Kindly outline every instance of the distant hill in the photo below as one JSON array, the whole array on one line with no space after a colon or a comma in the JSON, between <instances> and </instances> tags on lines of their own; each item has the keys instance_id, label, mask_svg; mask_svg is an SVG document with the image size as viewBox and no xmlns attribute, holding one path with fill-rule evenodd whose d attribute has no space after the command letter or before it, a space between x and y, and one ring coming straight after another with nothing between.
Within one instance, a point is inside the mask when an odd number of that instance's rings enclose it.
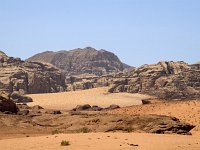
<instances>
[{"instance_id":1,"label":"distant hill","mask_svg":"<svg viewBox=\"0 0 200 150\"><path fill-rule=\"evenodd\" d=\"M26 61L33 62L45 62L50 63L63 70L66 71L67 75L76 75L88 73L87 74L101 75L115 72L119 72L125 70L129 70L130 68L131 67L121 62L118 57L114 54L108 51L104 50L97 50L91 47L87 47L83 49L80 48L68 51L60 51L56 52L48 51L41 53L35 55L27 59Z\"/></svg>"}]
</instances>

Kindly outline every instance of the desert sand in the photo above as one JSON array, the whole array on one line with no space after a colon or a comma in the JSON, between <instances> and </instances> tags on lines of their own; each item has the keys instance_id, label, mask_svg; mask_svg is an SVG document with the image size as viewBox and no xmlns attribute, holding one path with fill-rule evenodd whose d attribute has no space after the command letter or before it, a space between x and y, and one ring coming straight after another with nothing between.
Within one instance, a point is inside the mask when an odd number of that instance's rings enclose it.
<instances>
[{"instance_id":1,"label":"desert sand","mask_svg":"<svg viewBox=\"0 0 200 150\"><path fill-rule=\"evenodd\" d=\"M196 136L191 136L169 135L161 135L137 133L87 133L85 134L63 134L47 136L35 137L30 137L14 139L0 140L1 149L4 150L66 150L123 150L179 150L200 150L200 139ZM61 141L63 140L69 141L70 145L68 146L61 146Z\"/></svg>"},{"instance_id":2,"label":"desert sand","mask_svg":"<svg viewBox=\"0 0 200 150\"><path fill-rule=\"evenodd\" d=\"M143 98L148 98L148 96L137 94L118 93L114 94L109 94L106 92L107 88L100 88L94 89L81 91L57 93L49 94L45 94L27 95L33 98L34 102L28 104L31 106L39 105L47 109L54 109L67 110L71 109L77 105L85 104L96 105L103 107L107 107L111 104L116 104L125 107L107 112L113 114L128 114L132 115L139 114L157 114L162 115L173 116L178 118L182 121L195 125L196 125L192 132L193 135L188 136L184 135L172 135L137 133L87 133L67 134L45 135L39 134L29 136L25 135L15 135L3 138L0 138L0 149L5 150L56 150L60 149L79 150L130 150L134 149L139 150L200 150L200 136L199 132L200 128L200 100L182 101L156 101L151 104L144 105L140 105ZM70 145L68 146L61 146L61 141L63 140L69 141Z\"/></svg>"},{"instance_id":3,"label":"desert sand","mask_svg":"<svg viewBox=\"0 0 200 150\"><path fill-rule=\"evenodd\" d=\"M27 104L30 106L39 105L45 108L46 109L55 109L66 110L70 110L77 106L78 105L88 104L93 105L97 105L101 107L107 107L111 105L112 104L116 104L122 107L134 105L140 105L141 103L141 99L148 98L149 96L144 95L140 94L120 93L108 93L108 88L103 87L105 88L96 88L87 90L57 93L45 94L37 94L27 95L32 98L34 102L30 103Z\"/></svg>"},{"instance_id":4,"label":"desert sand","mask_svg":"<svg viewBox=\"0 0 200 150\"><path fill-rule=\"evenodd\" d=\"M152 114L163 115L172 116L177 118L184 122L186 122L192 124L196 126L193 130L193 132L196 131L200 131L200 100L185 100L181 101L169 101L159 102L151 104L138 106L133 106L119 109L111 111L110 113L115 114L125 114L134 115L141 114L139 115L146 114ZM196 134L196 133L197 132L193 133Z\"/></svg>"}]
</instances>

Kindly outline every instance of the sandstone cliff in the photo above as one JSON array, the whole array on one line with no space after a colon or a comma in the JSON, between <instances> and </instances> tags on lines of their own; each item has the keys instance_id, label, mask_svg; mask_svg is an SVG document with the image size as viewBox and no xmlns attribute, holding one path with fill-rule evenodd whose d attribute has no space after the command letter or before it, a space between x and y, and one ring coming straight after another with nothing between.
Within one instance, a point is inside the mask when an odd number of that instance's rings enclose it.
<instances>
[{"instance_id":1,"label":"sandstone cliff","mask_svg":"<svg viewBox=\"0 0 200 150\"><path fill-rule=\"evenodd\" d=\"M52 65L40 63L39 62L35 63L25 62L18 58L9 57L4 53L0 50L0 91L6 91L10 93L10 94L14 92L15 91L19 92L20 94L35 93L47 93L63 91L65 90L65 75L58 69L52 66Z\"/></svg>"},{"instance_id":2,"label":"sandstone cliff","mask_svg":"<svg viewBox=\"0 0 200 150\"><path fill-rule=\"evenodd\" d=\"M99 51L95 49L90 47L87 47L83 49L78 48L70 51L61 51L55 52L49 51L38 54L28 59L27 60L27 61L32 62L45 62L50 63L61 69L66 71L67 75L78 75L87 73L89 74L93 74L99 76L105 74L122 71L125 69L127 69L131 67L121 62L118 57L114 54L105 50L99 50Z\"/></svg>"},{"instance_id":3,"label":"sandstone cliff","mask_svg":"<svg viewBox=\"0 0 200 150\"><path fill-rule=\"evenodd\" d=\"M158 64L150 65L144 65L134 70L128 75L126 77L122 77L115 81L109 91L112 92L121 92L140 93L152 95L163 99L175 99L196 98L200 98L200 64L196 64L190 65L184 62L159 62Z\"/></svg>"}]
</instances>

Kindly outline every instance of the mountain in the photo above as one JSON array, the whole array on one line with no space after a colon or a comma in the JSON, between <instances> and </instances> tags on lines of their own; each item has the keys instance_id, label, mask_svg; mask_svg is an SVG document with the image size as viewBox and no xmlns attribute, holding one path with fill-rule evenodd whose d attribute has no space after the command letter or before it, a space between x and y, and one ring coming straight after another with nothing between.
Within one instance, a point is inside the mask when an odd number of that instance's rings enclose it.
<instances>
[{"instance_id":1,"label":"mountain","mask_svg":"<svg viewBox=\"0 0 200 150\"><path fill-rule=\"evenodd\" d=\"M83 49L80 49L80 48L68 51L60 51L56 52L48 51L41 53L35 55L27 59L26 61L31 62L46 62L54 65L59 68L63 70L69 75L91 74L97 75L98 76L110 73L113 73L120 72L126 69L130 68L131 67L121 62L118 57L114 54L108 51L104 50L97 50L91 47L87 47Z\"/></svg>"},{"instance_id":2,"label":"mountain","mask_svg":"<svg viewBox=\"0 0 200 150\"><path fill-rule=\"evenodd\" d=\"M4 52L0 51L0 91L11 93L15 92L19 92L21 94L28 94L43 93L47 93L64 91L66 90L65 83L65 75L57 68L50 64L46 64L38 62L27 62L23 61L19 58L15 58L7 56Z\"/></svg>"}]
</instances>

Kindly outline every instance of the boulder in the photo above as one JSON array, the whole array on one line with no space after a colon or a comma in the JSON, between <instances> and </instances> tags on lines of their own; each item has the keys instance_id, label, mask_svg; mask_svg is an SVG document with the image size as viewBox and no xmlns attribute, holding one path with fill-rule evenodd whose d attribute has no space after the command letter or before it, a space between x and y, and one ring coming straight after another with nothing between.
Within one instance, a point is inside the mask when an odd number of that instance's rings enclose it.
<instances>
[{"instance_id":1,"label":"boulder","mask_svg":"<svg viewBox=\"0 0 200 150\"><path fill-rule=\"evenodd\" d=\"M151 101L148 99L143 99L141 100L143 105L150 104L151 104Z\"/></svg>"},{"instance_id":2,"label":"boulder","mask_svg":"<svg viewBox=\"0 0 200 150\"><path fill-rule=\"evenodd\" d=\"M22 95L17 92L13 92L11 95L11 97L15 102L22 103L33 102L32 98L28 97L29 96Z\"/></svg>"},{"instance_id":3,"label":"boulder","mask_svg":"<svg viewBox=\"0 0 200 150\"><path fill-rule=\"evenodd\" d=\"M95 105L93 106L88 110L95 111L102 111L104 109L98 106Z\"/></svg>"},{"instance_id":4,"label":"boulder","mask_svg":"<svg viewBox=\"0 0 200 150\"><path fill-rule=\"evenodd\" d=\"M17 108L20 110L23 109L21 110L27 109L31 109L31 107L30 107L26 104L17 104Z\"/></svg>"},{"instance_id":5,"label":"boulder","mask_svg":"<svg viewBox=\"0 0 200 150\"><path fill-rule=\"evenodd\" d=\"M77 105L76 108L72 109L74 111L83 111L91 109L91 106L88 104L84 104L86 105Z\"/></svg>"},{"instance_id":6,"label":"boulder","mask_svg":"<svg viewBox=\"0 0 200 150\"><path fill-rule=\"evenodd\" d=\"M62 114L60 110L49 110L44 113L48 114L52 114L55 115Z\"/></svg>"},{"instance_id":7,"label":"boulder","mask_svg":"<svg viewBox=\"0 0 200 150\"><path fill-rule=\"evenodd\" d=\"M34 111L38 111L42 109L44 109L44 108L38 105L36 105L30 108Z\"/></svg>"},{"instance_id":8,"label":"boulder","mask_svg":"<svg viewBox=\"0 0 200 150\"><path fill-rule=\"evenodd\" d=\"M29 110L25 109L26 110L21 110L17 112L17 115L23 115L24 116L29 114Z\"/></svg>"},{"instance_id":9,"label":"boulder","mask_svg":"<svg viewBox=\"0 0 200 150\"><path fill-rule=\"evenodd\" d=\"M0 95L0 112L4 112L8 111L6 112L17 113L18 111L18 109L16 105L12 100L8 99L7 98Z\"/></svg>"},{"instance_id":10,"label":"boulder","mask_svg":"<svg viewBox=\"0 0 200 150\"><path fill-rule=\"evenodd\" d=\"M120 106L114 104L112 105L108 106L110 107L105 108L105 110L112 110L120 108Z\"/></svg>"}]
</instances>

